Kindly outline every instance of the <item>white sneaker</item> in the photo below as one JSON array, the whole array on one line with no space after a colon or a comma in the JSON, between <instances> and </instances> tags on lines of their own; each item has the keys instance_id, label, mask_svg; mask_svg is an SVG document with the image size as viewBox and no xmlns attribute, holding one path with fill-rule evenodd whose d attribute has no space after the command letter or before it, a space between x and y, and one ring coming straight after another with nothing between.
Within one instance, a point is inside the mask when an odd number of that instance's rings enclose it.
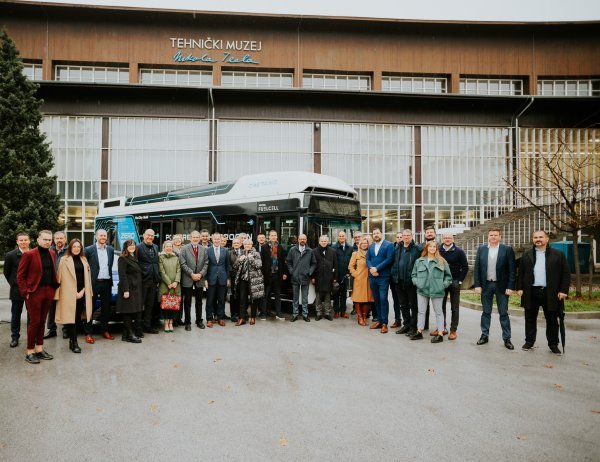
<instances>
[{"instance_id":1,"label":"white sneaker","mask_svg":"<svg viewBox=\"0 0 600 462\"><path fill-rule=\"evenodd\" d=\"M285 317L282 317L276 316L276 320L283 321L285 321Z\"/></svg>"}]
</instances>

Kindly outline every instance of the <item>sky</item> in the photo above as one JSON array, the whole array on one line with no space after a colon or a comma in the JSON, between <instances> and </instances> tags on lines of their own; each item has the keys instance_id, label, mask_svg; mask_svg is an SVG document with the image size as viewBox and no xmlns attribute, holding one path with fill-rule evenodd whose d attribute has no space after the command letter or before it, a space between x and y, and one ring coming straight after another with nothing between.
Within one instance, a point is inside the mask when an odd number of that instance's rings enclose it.
<instances>
[{"instance_id":1,"label":"sky","mask_svg":"<svg viewBox=\"0 0 600 462\"><path fill-rule=\"evenodd\" d=\"M600 0L459 0L455 1L443 0L258 0L93 0L84 1L42 0L46 3L59 3L135 7L161 9L279 14L286 15L306 15L398 19L456 21L541 22L600 21Z\"/></svg>"}]
</instances>

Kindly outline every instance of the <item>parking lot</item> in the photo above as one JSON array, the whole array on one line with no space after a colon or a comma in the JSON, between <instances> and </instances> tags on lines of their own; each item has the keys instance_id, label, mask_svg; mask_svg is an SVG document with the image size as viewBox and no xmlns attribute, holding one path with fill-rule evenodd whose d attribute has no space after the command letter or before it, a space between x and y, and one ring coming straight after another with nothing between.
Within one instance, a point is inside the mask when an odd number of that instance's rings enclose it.
<instances>
[{"instance_id":1,"label":"parking lot","mask_svg":"<svg viewBox=\"0 0 600 462\"><path fill-rule=\"evenodd\" d=\"M59 337L48 340L45 345L55 358L35 366L25 363L24 326L19 348L10 349L9 300L0 300L0 353L1 375L0 460L128 460L438 460L495 461L536 460L559 461L600 460L600 320L568 321L566 356L553 356L545 346L543 325L538 332L538 346L531 352L523 352L524 318L511 317L515 351L508 351L503 346L497 314L493 317L490 343L477 348L479 312L462 308L458 340L434 344L358 327L355 320L297 322L259 321L255 326L223 327L185 332L181 327L172 334L146 335L141 346L97 337L96 345L87 345L81 338L82 355L70 353L67 341Z\"/></svg>"}]
</instances>

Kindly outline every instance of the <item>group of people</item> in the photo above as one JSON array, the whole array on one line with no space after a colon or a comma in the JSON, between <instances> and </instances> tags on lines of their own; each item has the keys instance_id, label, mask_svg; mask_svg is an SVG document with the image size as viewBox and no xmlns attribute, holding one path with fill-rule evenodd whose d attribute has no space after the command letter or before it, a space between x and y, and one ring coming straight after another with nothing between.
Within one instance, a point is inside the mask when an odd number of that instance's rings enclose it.
<instances>
[{"instance_id":1,"label":"group of people","mask_svg":"<svg viewBox=\"0 0 600 462\"><path fill-rule=\"evenodd\" d=\"M201 329L223 326L230 319L236 326L255 325L257 318L266 320L272 302L277 320L285 320L281 307L282 282L289 279L293 293L291 323L301 318L309 323L308 300L309 284L315 285L316 321L349 318L346 303L349 289L358 324L371 328L387 334L389 310L388 293L392 292L394 321L391 328L413 340L420 340L428 326L430 305L435 313L435 329L430 332L432 343L456 339L459 320L460 289L469 269L465 252L455 244L453 234L444 234L439 244L434 227L427 227L423 244L416 244L411 229L398 232L395 244L385 240L380 229L375 228L369 236L355 231L353 244L349 243L345 232L339 231L336 243L331 245L327 234L320 237L316 249L308 248L306 235L301 234L285 256L276 231L258 235L256 244L243 233L233 239L228 249L225 235L194 230L185 246L181 234L163 242L162 252L154 242L155 235L152 229L145 230L141 244L131 240L124 241L117 263L119 278L116 310L123 319L122 341L141 344L144 334L157 334L161 316L164 331L171 334L178 325L191 330L191 305L195 304L195 325ZM100 303L100 335L107 340L115 340L109 330L115 251L107 242L107 232L101 229L96 232L96 243L84 248L79 238L67 242L64 232L39 231L36 248L30 249L30 237L23 232L16 235L17 248L6 255L4 273L9 283L12 305L11 348L19 345L21 312L25 303L28 315L26 361L35 364L53 357L43 347L43 340L57 335L57 323L63 326L63 338L68 339L71 352L81 353L77 338L78 327L83 329L86 343L96 343L92 333L93 304ZM559 355L557 312L568 295L570 272L564 255L548 246L549 238L545 231L536 231L533 235L534 248L524 253L517 273L514 249L501 242L500 229L493 228L488 231L488 244L478 248L474 269L474 288L481 296L482 305L480 346L488 342L493 299L497 302L504 345L512 350L508 297L515 291L522 296L526 322L526 338L522 350L532 350L536 340L537 315L541 306L547 321L546 337L551 351ZM451 314L447 331L446 306L449 299ZM203 292L206 296L206 325L203 316ZM229 317L225 312L225 301L229 290Z\"/></svg>"}]
</instances>

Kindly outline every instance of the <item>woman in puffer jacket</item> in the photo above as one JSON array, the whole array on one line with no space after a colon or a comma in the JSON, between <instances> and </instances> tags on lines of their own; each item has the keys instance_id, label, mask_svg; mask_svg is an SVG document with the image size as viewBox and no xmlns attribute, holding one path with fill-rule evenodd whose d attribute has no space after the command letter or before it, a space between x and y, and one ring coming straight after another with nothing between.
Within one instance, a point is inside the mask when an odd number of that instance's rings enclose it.
<instances>
[{"instance_id":1,"label":"woman in puffer jacket","mask_svg":"<svg viewBox=\"0 0 600 462\"><path fill-rule=\"evenodd\" d=\"M253 243L250 239L246 239L243 243L244 249L243 253L238 257L234 265L235 279L234 288L236 286L240 309L239 310L240 316L236 326L240 326L245 324L247 316L247 309L249 302L251 306L251 312L249 320L250 325L255 325L257 311L264 296L264 281L262 271L262 262L260 254L253 247Z\"/></svg>"}]
</instances>

